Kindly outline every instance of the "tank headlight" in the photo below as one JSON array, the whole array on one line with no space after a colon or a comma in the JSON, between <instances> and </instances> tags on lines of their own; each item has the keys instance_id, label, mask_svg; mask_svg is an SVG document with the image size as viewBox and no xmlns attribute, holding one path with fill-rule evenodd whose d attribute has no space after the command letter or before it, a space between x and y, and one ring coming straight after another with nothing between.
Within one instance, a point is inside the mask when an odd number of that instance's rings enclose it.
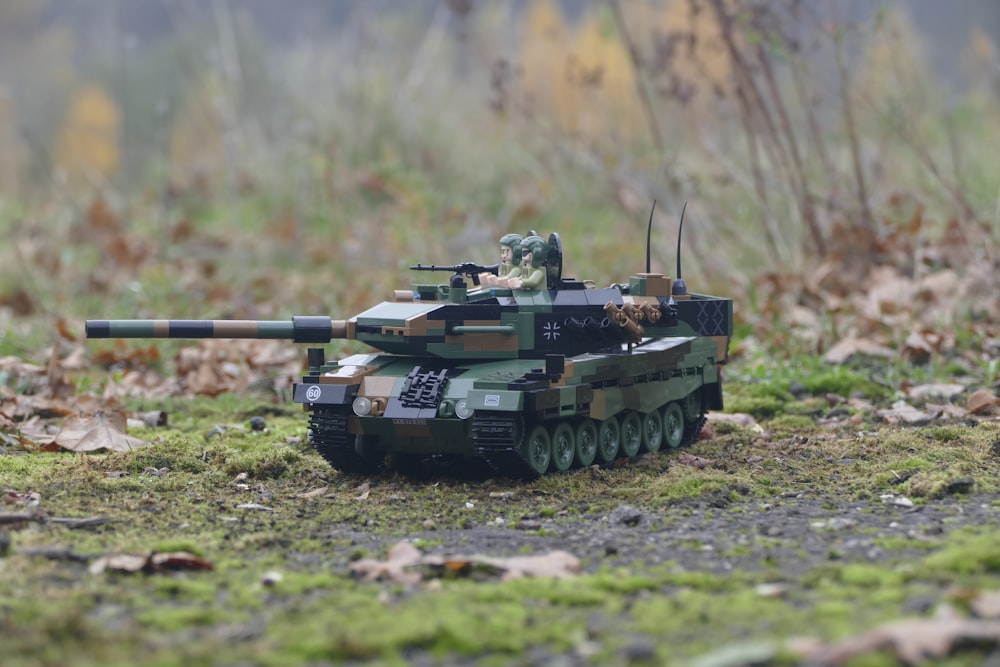
<instances>
[{"instance_id":1,"label":"tank headlight","mask_svg":"<svg viewBox=\"0 0 1000 667\"><path fill-rule=\"evenodd\" d=\"M453 402L449 400L445 400L440 403L438 411L438 416L442 418L447 418L452 417L455 413L455 406Z\"/></svg>"},{"instance_id":2,"label":"tank headlight","mask_svg":"<svg viewBox=\"0 0 1000 667\"><path fill-rule=\"evenodd\" d=\"M474 410L468 404L467 399L460 399L455 404L455 414L462 419L467 419L472 416Z\"/></svg>"},{"instance_id":3,"label":"tank headlight","mask_svg":"<svg viewBox=\"0 0 1000 667\"><path fill-rule=\"evenodd\" d=\"M355 414L359 416L366 416L371 412L372 404L371 400L368 397L360 396L353 401L352 407Z\"/></svg>"}]
</instances>

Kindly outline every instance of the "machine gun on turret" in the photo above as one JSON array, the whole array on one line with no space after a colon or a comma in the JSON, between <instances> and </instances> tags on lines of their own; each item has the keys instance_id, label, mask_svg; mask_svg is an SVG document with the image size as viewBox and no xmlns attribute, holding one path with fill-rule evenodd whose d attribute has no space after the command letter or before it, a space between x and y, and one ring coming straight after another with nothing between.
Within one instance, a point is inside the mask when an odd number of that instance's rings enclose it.
<instances>
[{"instance_id":1,"label":"machine gun on turret","mask_svg":"<svg viewBox=\"0 0 1000 667\"><path fill-rule=\"evenodd\" d=\"M483 273L490 273L497 276L499 269L499 264L490 266L481 265L470 262L466 262L454 265L425 265L419 264L410 267L411 270L418 271L448 271L453 273L457 276L467 276L471 278L475 286L480 285L479 275Z\"/></svg>"}]
</instances>

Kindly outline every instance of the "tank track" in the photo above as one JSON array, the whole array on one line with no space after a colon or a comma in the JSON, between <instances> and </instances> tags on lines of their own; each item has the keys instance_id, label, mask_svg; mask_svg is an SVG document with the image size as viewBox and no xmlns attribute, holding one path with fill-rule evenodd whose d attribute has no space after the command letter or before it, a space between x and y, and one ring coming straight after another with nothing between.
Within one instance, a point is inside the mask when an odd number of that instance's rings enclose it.
<instances>
[{"instance_id":1,"label":"tank track","mask_svg":"<svg viewBox=\"0 0 1000 667\"><path fill-rule=\"evenodd\" d=\"M496 412L477 412L473 416L472 430L475 452L483 459L497 475L528 480L536 479L540 476L517 449L523 434L523 424L520 416L514 413Z\"/></svg>"},{"instance_id":2,"label":"tank track","mask_svg":"<svg viewBox=\"0 0 1000 667\"><path fill-rule=\"evenodd\" d=\"M690 422L685 421L685 427L683 437L678 448L686 447L694 443L697 439L707 420L707 413L702 411L698 419Z\"/></svg>"},{"instance_id":3,"label":"tank track","mask_svg":"<svg viewBox=\"0 0 1000 667\"><path fill-rule=\"evenodd\" d=\"M314 408L310 414L309 428L311 433L311 443L318 453L335 469L347 473L370 473L378 469L378 464L360 455L355 446L355 436L347 431L347 408Z\"/></svg>"},{"instance_id":4,"label":"tank track","mask_svg":"<svg viewBox=\"0 0 1000 667\"><path fill-rule=\"evenodd\" d=\"M517 449L524 432L523 424L515 413L495 412L478 412L474 415L472 427L475 451L497 475L528 480L538 479L540 476ZM686 447L694 443L707 420L706 412L702 411L697 419L686 423L682 440L678 448Z\"/></svg>"}]
</instances>

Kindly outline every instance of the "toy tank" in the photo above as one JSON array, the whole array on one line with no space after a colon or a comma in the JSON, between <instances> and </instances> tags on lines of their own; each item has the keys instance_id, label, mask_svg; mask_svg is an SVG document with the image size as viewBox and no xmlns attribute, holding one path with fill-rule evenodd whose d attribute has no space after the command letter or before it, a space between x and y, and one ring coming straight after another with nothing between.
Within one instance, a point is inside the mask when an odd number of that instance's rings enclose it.
<instances>
[{"instance_id":1,"label":"toy tank","mask_svg":"<svg viewBox=\"0 0 1000 667\"><path fill-rule=\"evenodd\" d=\"M377 350L327 363L322 347L308 348L308 371L294 387L293 400L306 408L312 445L336 469L351 473L373 472L394 459L483 459L500 475L530 479L544 474L682 446L696 439L708 411L723 408L721 366L727 361L732 325L732 300L687 292L683 281L650 272L647 240L647 271L604 289L562 275L562 248L557 234L545 240L533 234L523 240L525 272L534 268L534 286L496 277L509 271L509 265L411 266L415 271L452 271L448 284L419 284L345 321L322 316L293 317L290 321L182 320L92 320L85 323L88 338L271 338L315 345L337 339L356 339Z\"/></svg>"}]
</instances>

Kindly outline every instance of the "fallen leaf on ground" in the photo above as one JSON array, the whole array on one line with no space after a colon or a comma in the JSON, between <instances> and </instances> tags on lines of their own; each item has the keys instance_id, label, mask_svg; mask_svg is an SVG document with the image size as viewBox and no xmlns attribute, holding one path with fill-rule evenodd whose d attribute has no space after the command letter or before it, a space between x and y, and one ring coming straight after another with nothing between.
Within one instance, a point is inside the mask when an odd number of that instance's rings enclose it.
<instances>
[{"instance_id":1,"label":"fallen leaf on ground","mask_svg":"<svg viewBox=\"0 0 1000 667\"><path fill-rule=\"evenodd\" d=\"M870 339L853 337L849 337L840 340L829 349L824 356L824 360L829 363L838 365L846 363L850 358L858 355L887 358L892 358L896 355L893 350Z\"/></svg>"},{"instance_id":2,"label":"fallen leaf on ground","mask_svg":"<svg viewBox=\"0 0 1000 667\"><path fill-rule=\"evenodd\" d=\"M946 657L963 648L975 647L978 651L1000 646L1000 621L955 617L926 619L906 619L893 622L836 643L819 647L803 656L808 664L820 667L838 667L849 664L853 658L876 651L887 650L903 663L912 666L917 665L928 659Z\"/></svg>"},{"instance_id":3,"label":"fallen leaf on ground","mask_svg":"<svg viewBox=\"0 0 1000 667\"><path fill-rule=\"evenodd\" d=\"M61 449L77 452L86 452L102 450L127 452L148 444L140 439L128 437L125 432L126 422L124 415L119 412L106 412L100 411L89 417L79 416L70 416L65 420L61 429L43 449L47 451L57 451Z\"/></svg>"},{"instance_id":4,"label":"fallen leaf on ground","mask_svg":"<svg viewBox=\"0 0 1000 667\"><path fill-rule=\"evenodd\" d=\"M27 507L35 507L40 505L41 497L40 493L36 492L25 492L7 491L2 498L4 504L15 505L19 505Z\"/></svg>"},{"instance_id":5,"label":"fallen leaf on ground","mask_svg":"<svg viewBox=\"0 0 1000 667\"><path fill-rule=\"evenodd\" d=\"M897 424L902 423L914 425L925 423L931 420L934 415L918 409L908 404L904 401L895 401L890 409L877 410L877 414L888 424Z\"/></svg>"},{"instance_id":6,"label":"fallen leaf on ground","mask_svg":"<svg viewBox=\"0 0 1000 667\"><path fill-rule=\"evenodd\" d=\"M405 568L412 566L419 562L421 558L421 553L413 544L404 541L398 543L389 549L386 560L382 561L375 559L361 559L351 565L351 574L366 581L374 581L385 579L404 584L416 584L421 580L421 576L418 572L406 571Z\"/></svg>"},{"instance_id":7,"label":"fallen leaf on ground","mask_svg":"<svg viewBox=\"0 0 1000 667\"><path fill-rule=\"evenodd\" d=\"M426 576L437 574L467 575L477 571L500 576L502 581L526 577L566 578L580 574L581 566L578 558L566 551L554 551L539 555L498 558L479 555L467 556L422 556L420 551L412 544L404 541L392 546L385 560L369 559L359 560L351 566L352 574L366 581L385 579L404 584L416 584Z\"/></svg>"},{"instance_id":8,"label":"fallen leaf on ground","mask_svg":"<svg viewBox=\"0 0 1000 667\"><path fill-rule=\"evenodd\" d=\"M760 429L759 424L752 415L745 413L709 413L706 415L708 423L718 422L731 424L745 428Z\"/></svg>"},{"instance_id":9,"label":"fallen leaf on ground","mask_svg":"<svg viewBox=\"0 0 1000 667\"><path fill-rule=\"evenodd\" d=\"M970 610L978 617L984 619L995 619L1000 618L1000 591L992 591L988 592L977 592L969 602Z\"/></svg>"},{"instance_id":10,"label":"fallen leaf on ground","mask_svg":"<svg viewBox=\"0 0 1000 667\"><path fill-rule=\"evenodd\" d=\"M970 413L975 414L989 414L1000 404L1000 400L989 390L983 389L975 392L968 397L967 407Z\"/></svg>"},{"instance_id":11,"label":"fallen leaf on ground","mask_svg":"<svg viewBox=\"0 0 1000 667\"><path fill-rule=\"evenodd\" d=\"M131 573L141 572L152 573L185 570L194 570L207 571L214 570L214 564L191 553L182 551L175 552L152 552L148 554L110 554L99 558L90 565L89 570L91 574L100 574L109 570L118 572Z\"/></svg>"},{"instance_id":12,"label":"fallen leaf on ground","mask_svg":"<svg viewBox=\"0 0 1000 667\"><path fill-rule=\"evenodd\" d=\"M525 577L567 578L581 574L581 561L575 556L567 552L558 550L542 554L531 556L519 556L504 558L472 557L473 563L477 560L504 571L501 580L505 581Z\"/></svg>"},{"instance_id":13,"label":"fallen leaf on ground","mask_svg":"<svg viewBox=\"0 0 1000 667\"><path fill-rule=\"evenodd\" d=\"M703 469L707 467L714 467L718 463L714 460L693 455L687 452L680 452L677 459L679 463L693 467L697 469Z\"/></svg>"},{"instance_id":14,"label":"fallen leaf on ground","mask_svg":"<svg viewBox=\"0 0 1000 667\"><path fill-rule=\"evenodd\" d=\"M299 493L294 497L303 498L312 498L321 497L325 495L329 490L329 486L324 486L305 492Z\"/></svg>"},{"instance_id":15,"label":"fallen leaf on ground","mask_svg":"<svg viewBox=\"0 0 1000 667\"><path fill-rule=\"evenodd\" d=\"M909 387L904 389L909 396L916 399L935 397L950 399L962 393L966 388L960 384L951 384L933 383L931 384L922 384Z\"/></svg>"}]
</instances>

